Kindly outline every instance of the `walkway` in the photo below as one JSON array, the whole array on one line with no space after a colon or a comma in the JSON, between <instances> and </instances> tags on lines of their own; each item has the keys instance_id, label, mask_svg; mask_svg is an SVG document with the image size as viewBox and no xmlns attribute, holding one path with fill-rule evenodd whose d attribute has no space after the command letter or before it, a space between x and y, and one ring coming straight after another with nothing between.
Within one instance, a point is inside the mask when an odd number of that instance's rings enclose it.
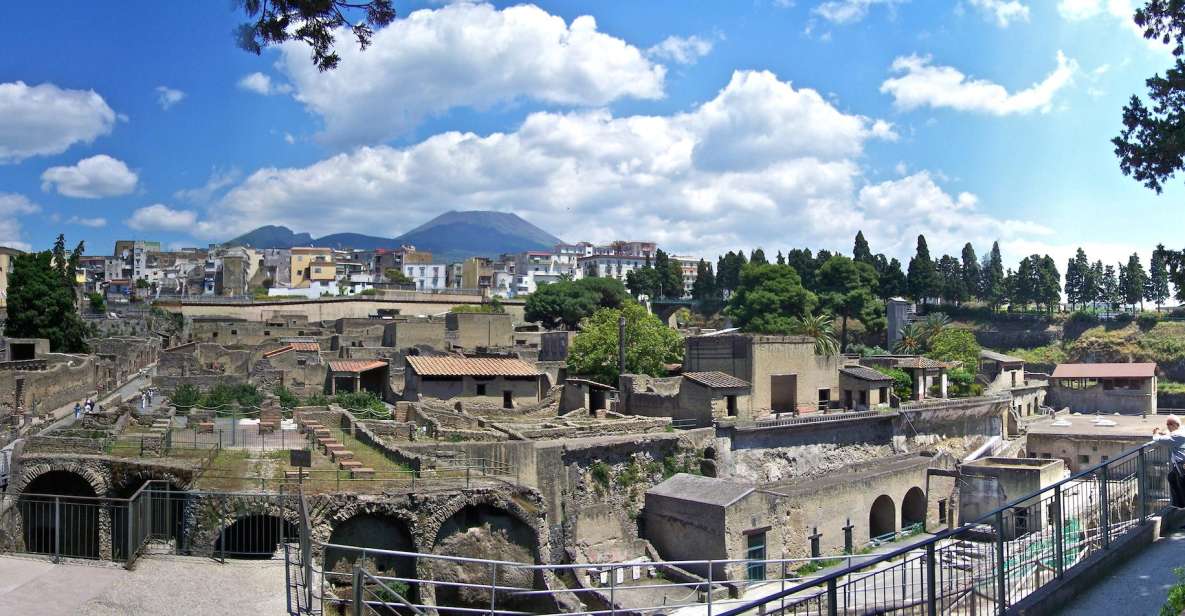
<instances>
[{"instance_id":1,"label":"walkway","mask_svg":"<svg viewBox=\"0 0 1185 616\"><path fill-rule=\"evenodd\" d=\"M279 616L286 613L284 590L284 565L281 560L229 561L224 565L201 557L153 556L141 557L131 572L110 564L53 564L46 560L12 556L0 557L0 614L35 614L39 616L110 615L160 616L249 614L267 616Z\"/></svg>"},{"instance_id":2,"label":"walkway","mask_svg":"<svg viewBox=\"0 0 1185 616\"><path fill-rule=\"evenodd\" d=\"M1173 572L1174 568L1185 566L1185 531L1180 530L1149 546L1127 561L1088 591L1078 595L1074 601L1063 608L1058 614L1066 616L1156 615L1165 601L1169 588L1178 581Z\"/></svg>"}]
</instances>

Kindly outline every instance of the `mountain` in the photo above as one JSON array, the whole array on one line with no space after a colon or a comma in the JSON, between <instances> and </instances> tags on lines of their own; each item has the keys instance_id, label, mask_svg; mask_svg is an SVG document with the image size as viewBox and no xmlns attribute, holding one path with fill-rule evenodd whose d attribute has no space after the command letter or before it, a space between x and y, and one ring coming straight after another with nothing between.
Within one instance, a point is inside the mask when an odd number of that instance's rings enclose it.
<instances>
[{"instance_id":1,"label":"mountain","mask_svg":"<svg viewBox=\"0 0 1185 616\"><path fill-rule=\"evenodd\" d=\"M460 261L471 256L484 256L495 257L500 254L546 249L563 241L512 213L488 211L449 211L395 238L385 238L354 233L338 233L314 239L307 233L296 233L283 226L264 226L226 242L227 245L243 245L259 248L290 248L294 246L320 246L336 248L347 247L369 250L381 248L396 248L406 244L414 245L418 250L432 252L434 261L446 263Z\"/></svg>"}]
</instances>

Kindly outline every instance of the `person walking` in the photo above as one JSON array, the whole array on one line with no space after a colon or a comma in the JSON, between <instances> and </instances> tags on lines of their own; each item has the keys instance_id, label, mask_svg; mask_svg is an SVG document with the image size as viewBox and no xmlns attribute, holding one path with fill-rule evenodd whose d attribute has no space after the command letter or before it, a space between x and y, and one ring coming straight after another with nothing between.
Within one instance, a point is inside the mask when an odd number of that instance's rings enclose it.
<instances>
[{"instance_id":1,"label":"person walking","mask_svg":"<svg viewBox=\"0 0 1185 616\"><path fill-rule=\"evenodd\" d=\"M1176 508L1185 508L1185 434L1181 430L1181 420L1175 415L1169 415L1165 420L1166 429L1156 428L1153 432L1153 442L1166 442L1170 448L1169 470L1166 480L1170 489L1171 505Z\"/></svg>"},{"instance_id":2,"label":"person walking","mask_svg":"<svg viewBox=\"0 0 1185 616\"><path fill-rule=\"evenodd\" d=\"M82 413L82 407L80 403L76 402L74 406L74 415L76 420L78 420Z\"/></svg>"}]
</instances>

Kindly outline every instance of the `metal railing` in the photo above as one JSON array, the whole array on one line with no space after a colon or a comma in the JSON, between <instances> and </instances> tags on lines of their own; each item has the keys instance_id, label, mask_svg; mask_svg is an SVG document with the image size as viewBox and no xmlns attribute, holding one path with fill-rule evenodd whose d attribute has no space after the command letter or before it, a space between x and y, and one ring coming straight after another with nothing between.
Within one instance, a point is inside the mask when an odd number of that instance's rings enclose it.
<instances>
[{"instance_id":1,"label":"metal railing","mask_svg":"<svg viewBox=\"0 0 1185 616\"><path fill-rule=\"evenodd\" d=\"M669 614L685 608L715 616L754 614L834 615L843 614L1001 614L1035 591L1060 579L1067 571L1136 530L1168 505L1167 475L1168 449L1152 442L992 510L955 529L909 540L913 542L881 553L846 555L838 558L778 559L756 558L694 561L549 564L490 560L322 543L311 538L306 516L301 518L299 543L285 549L291 578L299 578L300 600L289 605L291 614L353 613L401 613L421 609L443 614L558 614L571 610L574 601L585 614ZM368 594L360 599L355 584L381 584L399 592L399 598L384 602ZM336 565L316 562L331 551L337 554ZM1041 465L1029 459L1016 464Z\"/></svg>"}]
</instances>

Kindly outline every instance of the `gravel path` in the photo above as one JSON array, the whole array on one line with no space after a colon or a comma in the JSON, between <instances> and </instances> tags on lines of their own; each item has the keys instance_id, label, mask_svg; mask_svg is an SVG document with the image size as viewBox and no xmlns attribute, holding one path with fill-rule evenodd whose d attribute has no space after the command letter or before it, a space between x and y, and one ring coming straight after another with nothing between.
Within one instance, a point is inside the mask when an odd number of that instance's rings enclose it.
<instances>
[{"instance_id":1,"label":"gravel path","mask_svg":"<svg viewBox=\"0 0 1185 616\"><path fill-rule=\"evenodd\" d=\"M19 557L0 557L0 614L37 614L41 616L73 615L124 616L154 616L247 614L266 616L286 614L283 561L230 561L223 565L206 558L154 556L140 558L131 572L109 564L53 564L45 560Z\"/></svg>"}]
</instances>

